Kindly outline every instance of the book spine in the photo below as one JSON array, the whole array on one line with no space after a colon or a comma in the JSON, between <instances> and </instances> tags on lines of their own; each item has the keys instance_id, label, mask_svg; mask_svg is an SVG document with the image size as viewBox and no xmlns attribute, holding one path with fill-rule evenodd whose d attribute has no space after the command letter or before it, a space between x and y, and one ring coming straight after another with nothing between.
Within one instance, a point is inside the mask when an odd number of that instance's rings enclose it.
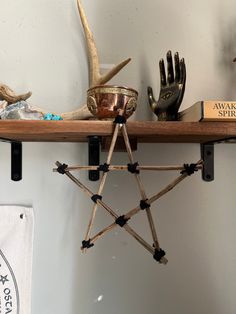
<instances>
[{"instance_id":1,"label":"book spine","mask_svg":"<svg viewBox=\"0 0 236 314\"><path fill-rule=\"evenodd\" d=\"M214 101L204 101L202 107L203 111L202 112L202 120L221 120L225 121L232 120L236 120L236 102L215 101Z\"/></svg>"}]
</instances>

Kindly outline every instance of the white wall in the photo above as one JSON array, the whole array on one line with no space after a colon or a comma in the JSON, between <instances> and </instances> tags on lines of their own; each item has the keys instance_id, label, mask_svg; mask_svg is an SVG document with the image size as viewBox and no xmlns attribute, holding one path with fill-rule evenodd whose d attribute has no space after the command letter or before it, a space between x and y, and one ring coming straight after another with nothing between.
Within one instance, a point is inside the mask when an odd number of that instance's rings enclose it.
<instances>
[{"instance_id":1,"label":"white wall","mask_svg":"<svg viewBox=\"0 0 236 314\"><path fill-rule=\"evenodd\" d=\"M92 203L67 178L51 172L56 159L69 164L87 164L87 144L26 143L23 147L23 179L20 183L10 182L10 146L1 142L0 174L1 204L30 204L34 206L36 223L34 253L32 314L59 314L154 314L235 314L236 308L236 251L234 242L236 237L235 184L235 161L236 147L232 145L217 145L215 151L215 182L204 184L199 173L185 181L153 207L153 211L162 247L167 251L169 262L167 266L160 265L153 260L152 256L122 230L118 228L99 241L86 255L80 253L80 244L84 236ZM170 49L185 57L187 66L187 87L182 109L201 99L220 99L231 100L236 98L236 65L231 63L236 54L236 44L235 1L201 0L158 1L126 0L113 1L107 0L94 1L83 0L84 6L96 39L102 63L116 63L129 56L134 60L112 82L127 85L138 89L140 93L139 105L135 118L140 120L155 119L147 105L146 88L151 83L157 96L159 87L158 61ZM18 92L33 91L31 102L50 111L66 111L76 108L84 101L88 84L85 44L75 0L0 0L0 80ZM172 164L196 161L199 157L199 146L190 144L141 144L135 155L140 164ZM131 177L124 180L122 174L111 174L103 198L115 208L132 208L137 204L138 196ZM176 174L145 174L143 178L150 196L170 181ZM134 219L135 227L151 242L145 216L141 214ZM96 230L112 221L107 214L100 210L97 217ZM128 163L125 153L117 153L114 157L114 163ZM98 185L87 181L86 174L80 175L82 181L95 191Z\"/></svg>"}]
</instances>

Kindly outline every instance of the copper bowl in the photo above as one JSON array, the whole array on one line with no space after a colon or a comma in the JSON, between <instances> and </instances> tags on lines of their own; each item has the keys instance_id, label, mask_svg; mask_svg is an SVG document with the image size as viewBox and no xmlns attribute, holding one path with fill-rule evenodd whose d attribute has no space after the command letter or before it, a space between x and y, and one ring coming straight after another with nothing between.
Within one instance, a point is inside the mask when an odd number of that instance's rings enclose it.
<instances>
[{"instance_id":1,"label":"copper bowl","mask_svg":"<svg viewBox=\"0 0 236 314\"><path fill-rule=\"evenodd\" d=\"M125 112L121 113L127 118L131 116L136 109L137 103L138 92L134 89L120 86L104 85L98 85L100 86L95 86L87 90L87 105L89 110L96 118L101 119L114 119L119 113L121 109Z\"/></svg>"}]
</instances>

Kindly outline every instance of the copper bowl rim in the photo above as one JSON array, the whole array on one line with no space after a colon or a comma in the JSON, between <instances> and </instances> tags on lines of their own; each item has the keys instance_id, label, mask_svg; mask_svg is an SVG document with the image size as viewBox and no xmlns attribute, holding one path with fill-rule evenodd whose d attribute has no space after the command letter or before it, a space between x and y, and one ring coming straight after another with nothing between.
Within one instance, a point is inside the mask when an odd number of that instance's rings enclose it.
<instances>
[{"instance_id":1,"label":"copper bowl rim","mask_svg":"<svg viewBox=\"0 0 236 314\"><path fill-rule=\"evenodd\" d=\"M126 86L110 85L96 85L92 87L87 90L87 92L94 90L98 88L110 88L125 89L131 91L137 94L138 97L138 91L132 88Z\"/></svg>"}]
</instances>

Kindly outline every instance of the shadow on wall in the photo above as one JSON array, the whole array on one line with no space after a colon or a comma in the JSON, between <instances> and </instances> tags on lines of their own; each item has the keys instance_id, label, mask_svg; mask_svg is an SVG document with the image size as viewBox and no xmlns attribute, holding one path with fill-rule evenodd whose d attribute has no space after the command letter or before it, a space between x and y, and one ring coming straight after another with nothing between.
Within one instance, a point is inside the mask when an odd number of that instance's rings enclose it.
<instances>
[{"instance_id":1,"label":"shadow on wall","mask_svg":"<svg viewBox=\"0 0 236 314\"><path fill-rule=\"evenodd\" d=\"M150 85L150 86L154 84L148 83L151 82L151 76L150 74L153 69L151 69L150 65L147 60L147 58L143 56L144 57L140 57L140 68L139 70L141 74L140 76L141 78L140 85L138 89L139 91L139 97L138 106L139 106L136 113L136 120L149 120L147 121L157 120L157 118L152 111L149 105L148 101L147 90L147 86Z\"/></svg>"},{"instance_id":2,"label":"shadow on wall","mask_svg":"<svg viewBox=\"0 0 236 314\"><path fill-rule=\"evenodd\" d=\"M225 98L228 100L232 100L236 98L236 94L235 90L236 86L236 63L233 62L233 60L236 56L236 20L230 19L232 20L223 21L217 24L218 28L215 47L217 51L216 50L217 66L219 67L220 75L222 75L222 79L221 77L218 78L223 80L225 85Z\"/></svg>"}]
</instances>

